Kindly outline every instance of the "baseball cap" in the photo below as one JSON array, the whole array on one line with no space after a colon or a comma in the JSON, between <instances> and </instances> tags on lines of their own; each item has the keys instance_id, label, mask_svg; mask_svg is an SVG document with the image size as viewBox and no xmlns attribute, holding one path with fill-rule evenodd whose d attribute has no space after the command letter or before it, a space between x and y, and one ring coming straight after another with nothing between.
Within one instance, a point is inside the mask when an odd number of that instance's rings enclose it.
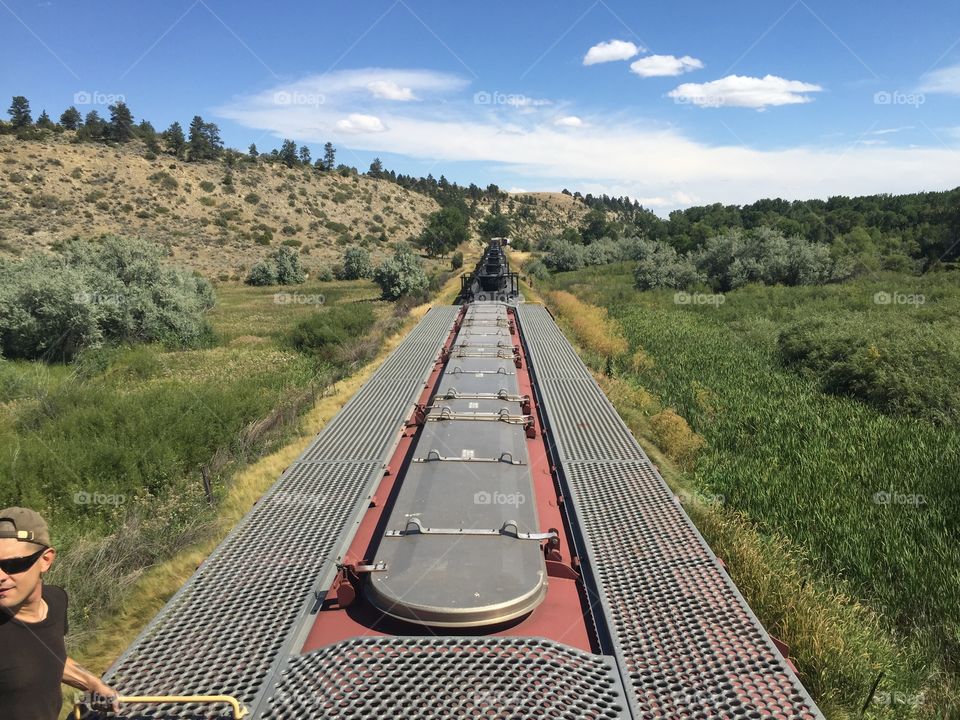
<instances>
[{"instance_id":1,"label":"baseball cap","mask_svg":"<svg viewBox=\"0 0 960 720\"><path fill-rule=\"evenodd\" d=\"M31 509L18 507L11 507L0 511L0 538L11 538L26 542L31 542L50 547L50 539L48 526L40 514Z\"/></svg>"}]
</instances>

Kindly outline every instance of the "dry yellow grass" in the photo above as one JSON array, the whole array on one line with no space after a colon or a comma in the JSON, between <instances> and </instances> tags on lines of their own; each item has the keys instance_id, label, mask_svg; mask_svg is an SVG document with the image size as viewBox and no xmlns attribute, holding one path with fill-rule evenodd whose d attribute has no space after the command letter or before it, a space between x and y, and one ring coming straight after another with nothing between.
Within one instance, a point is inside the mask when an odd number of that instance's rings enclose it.
<instances>
[{"instance_id":1,"label":"dry yellow grass","mask_svg":"<svg viewBox=\"0 0 960 720\"><path fill-rule=\"evenodd\" d=\"M628 344L621 335L617 323L608 317L606 310L583 302L570 293L563 291L550 291L547 296L549 305L555 312L572 330L578 343L588 350L604 357L620 356L628 351Z\"/></svg>"},{"instance_id":2,"label":"dry yellow grass","mask_svg":"<svg viewBox=\"0 0 960 720\"><path fill-rule=\"evenodd\" d=\"M658 446L675 462L682 467L687 468L691 466L697 455L706 444L704 439L692 430L686 420L672 409L668 408L651 417L649 421L649 426L652 437Z\"/></svg>"}]
</instances>

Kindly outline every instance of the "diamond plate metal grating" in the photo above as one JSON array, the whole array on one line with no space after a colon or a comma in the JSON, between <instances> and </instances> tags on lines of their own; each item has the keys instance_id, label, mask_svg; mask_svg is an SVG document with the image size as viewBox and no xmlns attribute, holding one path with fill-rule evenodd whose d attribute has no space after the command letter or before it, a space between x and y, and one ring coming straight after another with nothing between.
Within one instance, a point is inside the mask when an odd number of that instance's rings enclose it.
<instances>
[{"instance_id":1,"label":"diamond plate metal grating","mask_svg":"<svg viewBox=\"0 0 960 720\"><path fill-rule=\"evenodd\" d=\"M263 719L316 718L347 720L408 718L426 719L475 718L507 720L616 720L630 717L613 659L587 653L543 639L499 637L369 637L352 639L291 659L278 684Z\"/></svg>"},{"instance_id":2,"label":"diamond plate metal grating","mask_svg":"<svg viewBox=\"0 0 960 720\"><path fill-rule=\"evenodd\" d=\"M561 461L579 461L590 460L616 462L627 460L645 460L646 456L620 417L603 403L592 402L592 393L599 389L592 377L588 379L545 379L540 381L541 390L551 401L551 428L557 441Z\"/></svg>"},{"instance_id":3,"label":"diamond plate metal grating","mask_svg":"<svg viewBox=\"0 0 960 720\"><path fill-rule=\"evenodd\" d=\"M538 377L542 379L554 379L571 378L592 379L591 375L565 337L557 332L556 325L545 307L537 305L520 305L518 310L523 326L525 341L537 347L540 361L537 371Z\"/></svg>"},{"instance_id":4,"label":"diamond plate metal grating","mask_svg":"<svg viewBox=\"0 0 960 720\"><path fill-rule=\"evenodd\" d=\"M668 488L631 435L628 449L622 433L627 430L595 381L552 378L558 367L550 351L563 337L557 325L548 326L544 309L521 305L517 312L534 375L539 381L540 405L553 432L566 495L579 534L585 577L594 589L625 682L632 687L634 713L641 718L784 718L810 720L823 717Z\"/></svg>"},{"instance_id":5,"label":"diamond plate metal grating","mask_svg":"<svg viewBox=\"0 0 960 720\"><path fill-rule=\"evenodd\" d=\"M349 518L345 511L374 475L381 473L380 463L325 463L296 463L246 517L242 526L222 543L167 606L133 648L111 670L108 681L124 694L231 694L251 705L261 684L279 654L285 637L293 630L303 604L311 597L314 583ZM125 707L127 714L149 717L173 717L201 712L189 706Z\"/></svg>"},{"instance_id":6,"label":"diamond plate metal grating","mask_svg":"<svg viewBox=\"0 0 960 720\"><path fill-rule=\"evenodd\" d=\"M289 468L181 588L108 672L107 680L123 694L231 694L255 710L274 673L283 665L313 602L316 583L329 574L343 545L349 542L355 522L373 486L382 476L383 466L459 312L459 307L433 307L368 382L327 425L312 445ZM134 716L149 718L209 717L211 709L188 706L146 706L128 708Z\"/></svg>"},{"instance_id":7,"label":"diamond plate metal grating","mask_svg":"<svg viewBox=\"0 0 960 720\"><path fill-rule=\"evenodd\" d=\"M328 424L325 432L319 435L303 454L302 461L339 458L364 459L382 459L412 409L416 399L416 390L422 389L422 382L408 380L385 381L370 379Z\"/></svg>"}]
</instances>

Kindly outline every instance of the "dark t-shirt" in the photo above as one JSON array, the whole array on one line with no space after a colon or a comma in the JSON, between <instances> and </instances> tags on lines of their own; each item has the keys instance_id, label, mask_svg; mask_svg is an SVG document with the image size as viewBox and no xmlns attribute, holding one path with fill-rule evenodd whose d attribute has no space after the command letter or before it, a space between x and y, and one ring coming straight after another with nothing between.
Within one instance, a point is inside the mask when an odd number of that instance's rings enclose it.
<instances>
[{"instance_id":1,"label":"dark t-shirt","mask_svg":"<svg viewBox=\"0 0 960 720\"><path fill-rule=\"evenodd\" d=\"M0 610L0 717L4 720L57 720L62 706L61 683L67 655L64 637L67 630L67 594L59 587L43 585L42 596L49 608L46 619L38 623L26 623L16 620L4 610Z\"/></svg>"}]
</instances>

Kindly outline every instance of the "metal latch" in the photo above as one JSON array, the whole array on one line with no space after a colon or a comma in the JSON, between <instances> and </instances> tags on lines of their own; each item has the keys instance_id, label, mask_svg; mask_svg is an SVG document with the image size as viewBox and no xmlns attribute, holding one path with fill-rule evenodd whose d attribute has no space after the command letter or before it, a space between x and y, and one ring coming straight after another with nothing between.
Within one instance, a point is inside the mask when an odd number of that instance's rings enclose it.
<instances>
[{"instance_id":1,"label":"metal latch","mask_svg":"<svg viewBox=\"0 0 960 720\"><path fill-rule=\"evenodd\" d=\"M387 530L384 537L402 537L412 535L449 535L462 536L466 535L475 536L505 536L517 539L538 541L547 540L558 537L557 531L552 530L547 532L533 533L521 532L516 521L509 520L504 522L499 529L459 528L434 528L424 527L419 518L409 518L404 530Z\"/></svg>"}]
</instances>

